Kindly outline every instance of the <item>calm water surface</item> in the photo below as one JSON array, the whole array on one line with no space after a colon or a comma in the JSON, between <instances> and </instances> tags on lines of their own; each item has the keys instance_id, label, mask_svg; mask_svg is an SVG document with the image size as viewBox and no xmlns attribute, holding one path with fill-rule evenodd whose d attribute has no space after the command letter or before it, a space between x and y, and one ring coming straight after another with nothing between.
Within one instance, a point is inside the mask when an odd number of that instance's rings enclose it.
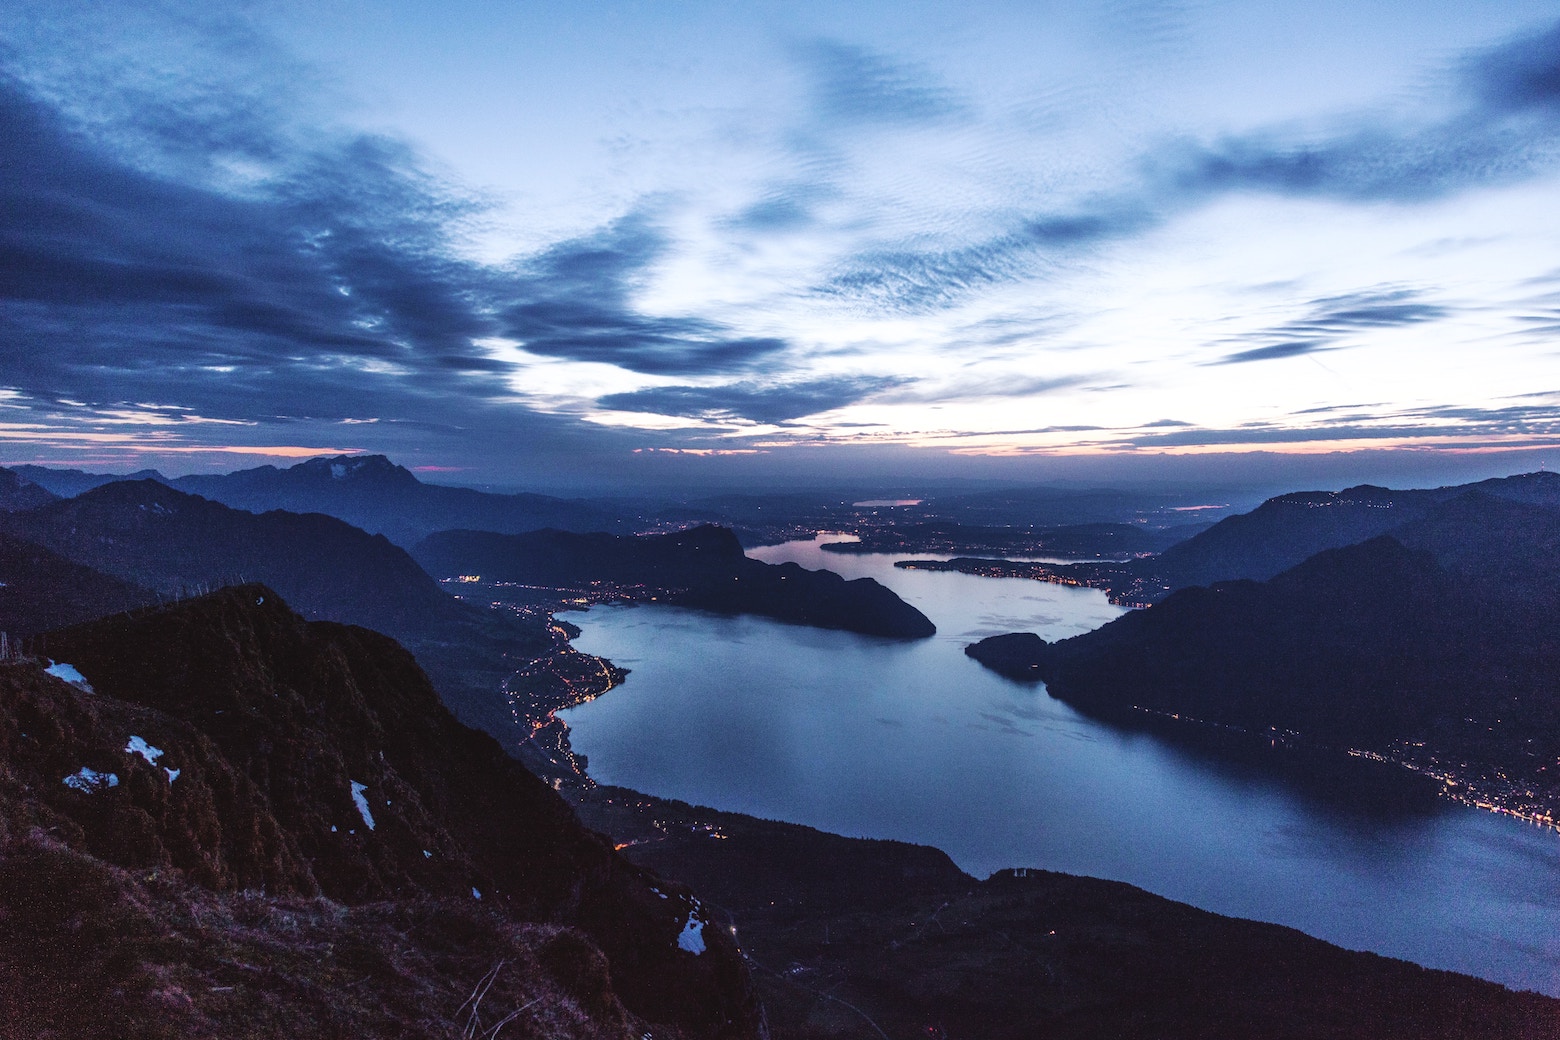
<instances>
[{"instance_id":1,"label":"calm water surface","mask_svg":"<svg viewBox=\"0 0 1560 1040\"><path fill-rule=\"evenodd\" d=\"M850 835L907 840L937 846L977 876L1008 866L1034 866L1125 881L1218 912L1286 924L1331 941L1560 995L1560 835L1450 803L1424 811L1362 810L1288 787L1281 779L1083 718L1043 690L1000 679L963 655L964 645L985 635L1030 629L1051 640L1095 628L1121 613L1098 592L1036 582L894 569L894 556L823 554L815 540L754 550L753 557L877 578L930 616L940 631L934 639L903 643L744 617L730 618L671 607L599 607L571 617L584 631L576 646L633 670L623 687L563 714L597 781Z\"/></svg>"}]
</instances>

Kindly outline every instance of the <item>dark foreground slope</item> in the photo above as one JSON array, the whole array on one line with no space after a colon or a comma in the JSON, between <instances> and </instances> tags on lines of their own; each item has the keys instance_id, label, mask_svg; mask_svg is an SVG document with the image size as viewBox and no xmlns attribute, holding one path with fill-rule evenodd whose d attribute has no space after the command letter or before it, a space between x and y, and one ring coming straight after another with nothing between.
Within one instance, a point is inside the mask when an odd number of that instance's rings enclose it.
<instances>
[{"instance_id":1,"label":"dark foreground slope","mask_svg":"<svg viewBox=\"0 0 1560 1040\"><path fill-rule=\"evenodd\" d=\"M602 838L585 830L553 791L445 711L411 657L386 638L360 628L302 621L266 587L244 585L163 610L118 617L51 635L50 648L85 674L96 692L83 692L24 662L0 665L0 953L0 1017L15 1036L157 1037L232 1036L459 1036L469 1019L465 1002L491 970L498 979L479 1013L484 1033L509 1012L525 1008L503 1034L517 1036L753 1036L758 1016L737 952L689 893L625 863Z\"/></svg>"},{"instance_id":2,"label":"dark foreground slope","mask_svg":"<svg viewBox=\"0 0 1560 1040\"><path fill-rule=\"evenodd\" d=\"M584 819L629 845L626 856L687 883L728 913L751 963L773 1033L782 1040L888 1036L1012 1040L1163 1040L1260 1037L1299 1040L1438 1040L1560 1036L1560 1001L1371 954L1346 951L1291 929L1218 916L1117 883L1034 870L1003 871L982 882L966 875L937 850L894 842L867 841L655 799L620 789L602 788L580 794Z\"/></svg>"},{"instance_id":3,"label":"dark foreground slope","mask_svg":"<svg viewBox=\"0 0 1560 1040\"><path fill-rule=\"evenodd\" d=\"M706 525L670 534L629 537L544 530L521 535L505 535L474 531L447 531L432 535L414 547L413 554L431 573L480 575L484 580L550 588L587 589L593 586L614 586L630 596L729 613L759 614L816 626L901 638L919 638L935 634L935 627L923 614L871 578L847 581L831 571L809 571L795 564L770 565L746 557L736 536L727 529Z\"/></svg>"}]
</instances>

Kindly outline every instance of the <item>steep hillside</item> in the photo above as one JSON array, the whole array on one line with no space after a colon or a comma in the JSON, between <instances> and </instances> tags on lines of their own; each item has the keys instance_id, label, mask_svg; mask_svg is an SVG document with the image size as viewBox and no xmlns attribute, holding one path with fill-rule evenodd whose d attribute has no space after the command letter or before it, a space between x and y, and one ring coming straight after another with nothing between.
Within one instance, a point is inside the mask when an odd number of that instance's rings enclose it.
<instances>
[{"instance_id":1,"label":"steep hillside","mask_svg":"<svg viewBox=\"0 0 1560 1040\"><path fill-rule=\"evenodd\" d=\"M308 617L357 624L388 633L406 644L435 679L448 704L466 721L511 744L516 738L516 718L499 688L505 677L523 663L548 652L554 644L543 617L517 618L452 599L402 550L382 536L369 534L329 516L275 511L256 516L147 480L112 483L28 513L0 515L0 527L72 560L171 598L238 580L261 581L275 588Z\"/></svg>"},{"instance_id":2,"label":"steep hillside","mask_svg":"<svg viewBox=\"0 0 1560 1040\"><path fill-rule=\"evenodd\" d=\"M0 631L13 637L29 635L149 604L157 598L151 591L73 562L38 545L0 533Z\"/></svg>"},{"instance_id":3,"label":"steep hillside","mask_svg":"<svg viewBox=\"0 0 1560 1040\"><path fill-rule=\"evenodd\" d=\"M39 507L57 499L58 496L37 484L8 469L0 468L0 512L22 511Z\"/></svg>"},{"instance_id":4,"label":"steep hillside","mask_svg":"<svg viewBox=\"0 0 1560 1040\"><path fill-rule=\"evenodd\" d=\"M455 722L407 652L372 631L300 619L267 587L251 585L50 634L49 651L85 675L91 694L20 663L0 666L0 896L16 928L0 933L0 1013L10 1023L68 1020L88 1036L297 1035L282 1024L313 1005L374 1028L354 1035L459 1036L462 1003L490 969L503 976L504 1007L491 1003L482 1014L488 1024L531 999L556 1001L516 1027L515 1035L553 1035L547 1016L575 1022L564 1035L752 1036L757 1015L736 950L687 891L630 866L578 822L553 791L506 756L494 741ZM93 1001L73 1009L60 992L83 994L96 984L128 1031L118 1032ZM74 880L38 902L51 872ZM436 974L440 959L464 964L461 978ZM63 945L41 958L26 953L39 940ZM431 1002L412 1016L418 994Z\"/></svg>"},{"instance_id":5,"label":"steep hillside","mask_svg":"<svg viewBox=\"0 0 1560 1040\"><path fill-rule=\"evenodd\" d=\"M0 517L5 529L75 561L169 595L234 580L262 581L277 589L309 616L361 624L396 635L412 634L433 619L453 617L458 608L406 553L381 536L371 536L340 520L323 515L277 512L255 515L175 490L152 480L111 483L29 512Z\"/></svg>"}]
</instances>

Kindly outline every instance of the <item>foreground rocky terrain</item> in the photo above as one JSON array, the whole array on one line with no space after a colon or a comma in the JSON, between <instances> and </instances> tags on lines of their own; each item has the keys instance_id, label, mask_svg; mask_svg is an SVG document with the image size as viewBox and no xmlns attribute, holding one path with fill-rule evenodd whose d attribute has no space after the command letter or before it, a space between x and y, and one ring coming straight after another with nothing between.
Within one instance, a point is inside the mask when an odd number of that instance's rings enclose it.
<instances>
[{"instance_id":1,"label":"foreground rocky terrain","mask_svg":"<svg viewBox=\"0 0 1560 1040\"><path fill-rule=\"evenodd\" d=\"M506 1016L505 1036L749 1037L760 1033L759 1011L737 950L690 891L628 864L492 740L455 722L406 651L369 630L300 619L267 587L250 585L49 634L53 673L31 659L0 664L0 1015L11 1036L131 1037L486 1036Z\"/></svg>"}]
</instances>

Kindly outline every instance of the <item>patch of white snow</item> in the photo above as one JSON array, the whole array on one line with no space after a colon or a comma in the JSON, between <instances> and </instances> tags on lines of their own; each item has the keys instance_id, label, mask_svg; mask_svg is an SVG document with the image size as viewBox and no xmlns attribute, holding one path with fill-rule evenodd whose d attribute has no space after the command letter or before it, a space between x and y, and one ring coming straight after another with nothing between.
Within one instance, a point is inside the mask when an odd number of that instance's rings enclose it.
<instances>
[{"instance_id":1,"label":"patch of white snow","mask_svg":"<svg viewBox=\"0 0 1560 1040\"><path fill-rule=\"evenodd\" d=\"M347 466L341 463L331 463L330 468L331 474L333 478L339 480L345 478L349 471Z\"/></svg>"},{"instance_id":2,"label":"patch of white snow","mask_svg":"<svg viewBox=\"0 0 1560 1040\"><path fill-rule=\"evenodd\" d=\"M471 890L473 898L479 901L482 899L482 894L477 888L473 887Z\"/></svg>"},{"instance_id":3,"label":"patch of white snow","mask_svg":"<svg viewBox=\"0 0 1560 1040\"><path fill-rule=\"evenodd\" d=\"M93 692L91 685L76 667L67 663L52 663L44 670L49 674L58 678L87 692Z\"/></svg>"},{"instance_id":4,"label":"patch of white snow","mask_svg":"<svg viewBox=\"0 0 1560 1040\"><path fill-rule=\"evenodd\" d=\"M367 800L365 796L366 785L355 781L350 781L353 800L366 826L372 831L375 827L375 822L371 814Z\"/></svg>"},{"instance_id":5,"label":"patch of white snow","mask_svg":"<svg viewBox=\"0 0 1560 1040\"><path fill-rule=\"evenodd\" d=\"M116 774L99 772L84 766L75 774L65 777L62 781L65 785L84 793L93 793L100 790L116 787L120 781Z\"/></svg>"},{"instance_id":6,"label":"patch of white snow","mask_svg":"<svg viewBox=\"0 0 1560 1040\"><path fill-rule=\"evenodd\" d=\"M704 923L691 913L684 927L678 937L677 944L679 948L695 955L700 955L705 951L706 945L702 935Z\"/></svg>"},{"instance_id":7,"label":"patch of white snow","mask_svg":"<svg viewBox=\"0 0 1560 1040\"><path fill-rule=\"evenodd\" d=\"M429 850L422 850L422 854L423 854L425 858L431 858L431 854Z\"/></svg>"},{"instance_id":8,"label":"patch of white snow","mask_svg":"<svg viewBox=\"0 0 1560 1040\"><path fill-rule=\"evenodd\" d=\"M146 760L148 764L155 766L158 760L164 752L160 749L150 745L141 737L136 735L131 735L124 749L125 753L138 754Z\"/></svg>"},{"instance_id":9,"label":"patch of white snow","mask_svg":"<svg viewBox=\"0 0 1560 1040\"><path fill-rule=\"evenodd\" d=\"M177 779L181 772L181 769L176 769L164 767L164 772L167 774L170 785Z\"/></svg>"}]
</instances>

